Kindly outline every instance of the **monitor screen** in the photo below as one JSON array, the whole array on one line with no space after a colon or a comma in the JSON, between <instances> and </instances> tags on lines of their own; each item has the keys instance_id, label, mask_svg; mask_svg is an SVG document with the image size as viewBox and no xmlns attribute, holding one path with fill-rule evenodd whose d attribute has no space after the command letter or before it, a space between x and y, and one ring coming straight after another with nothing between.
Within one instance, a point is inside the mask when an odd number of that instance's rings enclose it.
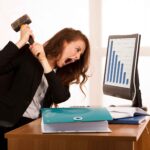
<instances>
[{"instance_id":1,"label":"monitor screen","mask_svg":"<svg viewBox=\"0 0 150 150\"><path fill-rule=\"evenodd\" d=\"M137 66L139 53L140 41L140 37L142 37L138 34L133 34L129 35L111 35L108 37L108 41L106 59L104 75L103 86L103 90L104 94L105 94L126 99L132 100L135 96L137 73Z\"/></svg>"}]
</instances>

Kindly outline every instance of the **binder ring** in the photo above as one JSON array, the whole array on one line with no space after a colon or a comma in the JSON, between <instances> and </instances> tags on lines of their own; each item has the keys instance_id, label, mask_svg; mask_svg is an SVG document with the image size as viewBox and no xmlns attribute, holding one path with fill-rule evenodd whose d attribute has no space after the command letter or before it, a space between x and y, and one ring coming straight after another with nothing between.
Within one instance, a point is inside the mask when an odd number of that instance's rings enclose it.
<instances>
[{"instance_id":1,"label":"binder ring","mask_svg":"<svg viewBox=\"0 0 150 150\"><path fill-rule=\"evenodd\" d=\"M84 118L80 116L77 116L72 118L75 120L82 120Z\"/></svg>"}]
</instances>

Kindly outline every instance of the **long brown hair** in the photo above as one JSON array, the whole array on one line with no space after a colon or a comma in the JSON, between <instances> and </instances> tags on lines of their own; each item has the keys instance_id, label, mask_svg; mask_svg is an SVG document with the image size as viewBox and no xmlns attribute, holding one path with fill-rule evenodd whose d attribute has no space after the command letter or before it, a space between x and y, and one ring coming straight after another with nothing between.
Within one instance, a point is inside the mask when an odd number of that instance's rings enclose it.
<instances>
[{"instance_id":1,"label":"long brown hair","mask_svg":"<svg viewBox=\"0 0 150 150\"><path fill-rule=\"evenodd\" d=\"M62 54L64 42L67 41L68 43L74 41L78 40L80 39L84 41L86 46L84 53L81 56L79 60L73 63L67 65L61 68L57 68L57 75L60 76L61 79L64 85L69 85L73 83L81 84L80 85L80 87L83 92L82 85L86 82L88 77L87 74L86 75L89 66L90 48L89 42L87 38L80 30L76 30L72 28L64 28L53 36L53 37L46 42L44 48L47 56L52 56L50 57L55 58L61 54Z\"/></svg>"}]
</instances>

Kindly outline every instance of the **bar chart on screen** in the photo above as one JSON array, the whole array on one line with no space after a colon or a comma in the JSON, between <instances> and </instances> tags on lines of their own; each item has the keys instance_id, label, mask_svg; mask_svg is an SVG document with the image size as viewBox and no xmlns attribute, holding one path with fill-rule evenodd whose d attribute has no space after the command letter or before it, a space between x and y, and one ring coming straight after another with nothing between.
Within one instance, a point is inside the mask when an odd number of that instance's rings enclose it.
<instances>
[{"instance_id":1,"label":"bar chart on screen","mask_svg":"<svg viewBox=\"0 0 150 150\"><path fill-rule=\"evenodd\" d=\"M134 57L134 48L135 38L128 38L124 39L111 39L108 46L108 56L107 61L106 74L105 83L111 85L119 86L124 87L128 87L130 86L131 76L133 61L132 61Z\"/></svg>"}]
</instances>

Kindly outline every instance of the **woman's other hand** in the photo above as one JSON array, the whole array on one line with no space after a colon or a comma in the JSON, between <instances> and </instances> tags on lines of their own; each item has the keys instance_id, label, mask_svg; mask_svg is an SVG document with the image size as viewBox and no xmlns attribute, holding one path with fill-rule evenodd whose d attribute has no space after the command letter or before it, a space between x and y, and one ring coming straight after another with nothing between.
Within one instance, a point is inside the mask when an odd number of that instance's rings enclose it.
<instances>
[{"instance_id":1,"label":"woman's other hand","mask_svg":"<svg viewBox=\"0 0 150 150\"><path fill-rule=\"evenodd\" d=\"M33 55L41 62L47 60L44 50L43 45L42 45L38 43L32 43L34 44L30 45L30 49Z\"/></svg>"},{"instance_id":2,"label":"woman's other hand","mask_svg":"<svg viewBox=\"0 0 150 150\"><path fill-rule=\"evenodd\" d=\"M44 73L48 73L48 72L52 71L53 68L51 67L46 57L43 45L42 45L38 43L35 43L35 42L31 45L30 46L30 50L32 53L39 61L43 67L44 71Z\"/></svg>"}]
</instances>

